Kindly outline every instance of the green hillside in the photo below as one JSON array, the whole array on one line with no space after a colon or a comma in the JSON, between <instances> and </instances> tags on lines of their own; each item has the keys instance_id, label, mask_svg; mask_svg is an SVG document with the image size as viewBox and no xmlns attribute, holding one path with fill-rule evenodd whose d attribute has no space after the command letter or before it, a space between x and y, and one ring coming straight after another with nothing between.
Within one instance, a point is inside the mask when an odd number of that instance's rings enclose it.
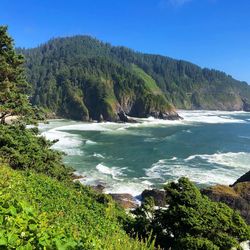
<instances>
[{"instance_id":1,"label":"green hillside","mask_svg":"<svg viewBox=\"0 0 250 250\"><path fill-rule=\"evenodd\" d=\"M124 113L131 116L140 117L146 117L150 115L158 116L164 114L172 116L176 115L171 104L165 97L152 78L141 69L134 65L126 67L117 60L108 55L111 51L111 47L88 37L75 37L64 39L56 39L43 46L33 50L22 51L27 58L27 66L28 80L34 83L31 103L47 108L59 115L65 117L80 120L102 120L117 121L122 120L118 113Z\"/></svg>"},{"instance_id":2,"label":"green hillside","mask_svg":"<svg viewBox=\"0 0 250 250\"><path fill-rule=\"evenodd\" d=\"M157 95L162 95L162 92L153 78L149 75L142 69L137 66L138 65L132 64L132 69L135 73L136 74L143 79L145 83L145 87L151 91L153 93Z\"/></svg>"},{"instance_id":3,"label":"green hillside","mask_svg":"<svg viewBox=\"0 0 250 250\"><path fill-rule=\"evenodd\" d=\"M0 220L1 224L0 229L0 249L7 249L95 249L124 249L125 244L127 249L155 249L137 241L132 239L121 228L119 220L126 217L125 212L117 208L114 202L108 197L103 195L99 195L90 189L77 183L69 182L60 182L45 175L26 171L22 172L13 170L7 166L1 165L0 170L0 201Z\"/></svg>"},{"instance_id":4,"label":"green hillside","mask_svg":"<svg viewBox=\"0 0 250 250\"><path fill-rule=\"evenodd\" d=\"M75 36L71 37L54 39L45 44L33 49L19 50L26 56L26 67L29 81L33 83L32 103L49 109L58 115L69 118L81 120L105 120L120 121L119 113L124 113L130 116L143 117L153 116L157 118L178 119L173 107L185 109L237 110L248 110L250 101L250 88L247 83L238 81L222 72L215 70L203 69L191 63L162 56L139 53L124 47L115 47L87 36Z\"/></svg>"}]
</instances>

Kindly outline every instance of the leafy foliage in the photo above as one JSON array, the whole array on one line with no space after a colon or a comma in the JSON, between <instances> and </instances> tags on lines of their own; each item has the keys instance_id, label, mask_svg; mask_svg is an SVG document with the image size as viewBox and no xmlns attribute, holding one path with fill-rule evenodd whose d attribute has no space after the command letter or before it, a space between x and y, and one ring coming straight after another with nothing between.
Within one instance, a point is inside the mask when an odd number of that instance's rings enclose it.
<instances>
[{"instance_id":1,"label":"leafy foliage","mask_svg":"<svg viewBox=\"0 0 250 250\"><path fill-rule=\"evenodd\" d=\"M144 237L148 235L151 230L156 238L156 243L165 249L171 248L176 249L221 249L227 250L233 247L239 247L239 242L246 240L250 238L250 229L246 224L239 214L231 209L226 204L213 202L201 194L197 187L186 178L182 178L176 183L169 183L165 188L169 205L167 209L152 210L152 201L146 203L134 212L137 216L134 226L134 231Z\"/></svg>"},{"instance_id":2,"label":"leafy foliage","mask_svg":"<svg viewBox=\"0 0 250 250\"><path fill-rule=\"evenodd\" d=\"M44 175L35 173L31 171L15 171L6 166L1 165L0 170L0 222L0 248L3 249L102 249L124 249L125 244L127 249L154 249L151 243L145 243L129 238L127 234L121 228L120 222L127 219L126 211L117 208L114 202L107 196L96 193L89 188L70 181L60 182Z\"/></svg>"},{"instance_id":3,"label":"leafy foliage","mask_svg":"<svg viewBox=\"0 0 250 250\"><path fill-rule=\"evenodd\" d=\"M69 178L69 174L73 171L71 169L65 166L62 162L62 155L60 152L49 149L53 143L47 141L43 136L38 136L38 132L36 128L30 129L26 129L26 127L22 125L0 125L0 159L3 162L8 163L12 168L17 169L31 169L37 172L46 174L49 176L54 177L58 179L62 179Z\"/></svg>"},{"instance_id":4,"label":"leafy foliage","mask_svg":"<svg viewBox=\"0 0 250 250\"><path fill-rule=\"evenodd\" d=\"M18 115L20 119L25 117L27 119L31 117L27 117L33 115L33 111L28 99L27 95L24 94L28 90L29 86L25 78L24 69L22 65L24 61L22 55L17 55L14 49L13 44L13 40L7 35L7 26L0 26L0 123L4 124L6 118L14 115Z\"/></svg>"}]
</instances>

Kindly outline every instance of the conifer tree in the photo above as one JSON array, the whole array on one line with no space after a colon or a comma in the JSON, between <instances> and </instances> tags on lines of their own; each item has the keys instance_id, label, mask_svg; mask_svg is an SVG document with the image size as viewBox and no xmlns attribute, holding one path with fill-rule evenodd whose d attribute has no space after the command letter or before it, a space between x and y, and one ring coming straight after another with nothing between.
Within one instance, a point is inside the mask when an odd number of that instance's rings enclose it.
<instances>
[{"instance_id":1,"label":"conifer tree","mask_svg":"<svg viewBox=\"0 0 250 250\"><path fill-rule=\"evenodd\" d=\"M23 65L24 59L22 55L18 55L15 51L12 38L8 35L7 30L7 26L0 26L0 124L6 124L6 118L17 114L19 120L29 119L32 115L32 109L28 99L28 96L25 94L29 88L29 84L27 82L25 77Z\"/></svg>"}]
</instances>

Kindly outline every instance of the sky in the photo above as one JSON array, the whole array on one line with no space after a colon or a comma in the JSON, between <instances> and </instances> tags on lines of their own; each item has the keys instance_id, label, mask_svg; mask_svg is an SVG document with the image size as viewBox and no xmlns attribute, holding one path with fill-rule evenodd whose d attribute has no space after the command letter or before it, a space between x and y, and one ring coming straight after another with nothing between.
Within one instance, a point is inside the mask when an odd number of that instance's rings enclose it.
<instances>
[{"instance_id":1,"label":"sky","mask_svg":"<svg viewBox=\"0 0 250 250\"><path fill-rule=\"evenodd\" d=\"M79 34L90 35L111 44L125 46L141 52L159 54L192 62L201 66L221 70L237 79L247 81L250 85L250 0L1 0L0 25L8 25L10 35L14 38L16 46L28 48L37 46L52 38Z\"/></svg>"}]
</instances>

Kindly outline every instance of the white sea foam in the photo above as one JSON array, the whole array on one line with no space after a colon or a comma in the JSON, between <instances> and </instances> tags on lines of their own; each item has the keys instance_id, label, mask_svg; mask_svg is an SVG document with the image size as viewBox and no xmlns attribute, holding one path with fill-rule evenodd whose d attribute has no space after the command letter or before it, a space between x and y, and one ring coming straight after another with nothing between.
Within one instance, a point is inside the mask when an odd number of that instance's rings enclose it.
<instances>
[{"instance_id":1,"label":"white sea foam","mask_svg":"<svg viewBox=\"0 0 250 250\"><path fill-rule=\"evenodd\" d=\"M145 180L140 183L147 185L149 187L155 185L153 183L147 180Z\"/></svg>"},{"instance_id":2,"label":"white sea foam","mask_svg":"<svg viewBox=\"0 0 250 250\"><path fill-rule=\"evenodd\" d=\"M150 189L153 185L149 180L147 180L139 178L130 178L132 179L125 178L124 179L115 177L114 179L112 175L119 173L118 175L122 174L122 176L124 175L123 170L124 172L124 168L119 170L118 168L114 169L115 168L109 168L103 165L104 164L98 164L95 171L94 169L84 172L79 172L79 174L84 176L84 178L80 180L83 184L88 185L94 186L98 184L102 184L105 188L103 191L106 193L128 193L134 196L138 196L139 195L146 189Z\"/></svg>"},{"instance_id":3,"label":"white sea foam","mask_svg":"<svg viewBox=\"0 0 250 250\"><path fill-rule=\"evenodd\" d=\"M94 153L93 156L95 157L104 159L105 158L102 154Z\"/></svg>"},{"instance_id":4,"label":"white sea foam","mask_svg":"<svg viewBox=\"0 0 250 250\"><path fill-rule=\"evenodd\" d=\"M183 122L200 123L216 124L225 123L243 123L247 122L243 119L236 118L235 119L233 115L238 114L236 115L242 114L246 114L246 112L240 111L234 111L236 112L228 111L201 111L203 110L197 111L186 111L180 110L179 113L184 119Z\"/></svg>"},{"instance_id":5,"label":"white sea foam","mask_svg":"<svg viewBox=\"0 0 250 250\"><path fill-rule=\"evenodd\" d=\"M118 178L124 176L123 170L126 168L109 167L106 166L101 163L96 166L96 168L97 170L102 173L107 175L111 175L113 179L118 180L123 180L120 178Z\"/></svg>"},{"instance_id":6,"label":"white sea foam","mask_svg":"<svg viewBox=\"0 0 250 250\"><path fill-rule=\"evenodd\" d=\"M113 184L113 185L106 188L104 189L105 193L128 193L132 195L133 196L137 196L141 194L145 189L150 189L151 187L151 183L136 181L138 182L133 181L127 181L116 183Z\"/></svg>"},{"instance_id":7,"label":"white sea foam","mask_svg":"<svg viewBox=\"0 0 250 250\"><path fill-rule=\"evenodd\" d=\"M250 136L238 136L239 138L248 139L249 141L250 137Z\"/></svg>"},{"instance_id":8,"label":"white sea foam","mask_svg":"<svg viewBox=\"0 0 250 250\"><path fill-rule=\"evenodd\" d=\"M198 158L206 161L209 163L213 164L217 164L229 167L240 169L245 169L249 168L250 157L250 153L243 152L239 152L235 153L233 152L230 152L226 153L217 153L209 155L209 154L200 154L190 156L185 159L185 161L191 161Z\"/></svg>"},{"instance_id":9,"label":"white sea foam","mask_svg":"<svg viewBox=\"0 0 250 250\"><path fill-rule=\"evenodd\" d=\"M85 144L90 145L94 145L98 143L91 140L87 140L86 139Z\"/></svg>"},{"instance_id":10,"label":"white sea foam","mask_svg":"<svg viewBox=\"0 0 250 250\"><path fill-rule=\"evenodd\" d=\"M163 159L152 165L151 168L145 169L145 172L148 179L157 179L160 181L169 180L176 180L181 177L185 176L189 178L197 183L202 184L219 184L217 183L228 185L234 183L236 179L246 172L249 171L250 153L241 152L235 153L230 152L226 153L219 153L208 155L209 154L199 155L194 155L190 156L185 159L177 159L174 161L170 159Z\"/></svg>"},{"instance_id":11,"label":"white sea foam","mask_svg":"<svg viewBox=\"0 0 250 250\"><path fill-rule=\"evenodd\" d=\"M55 140L59 140L51 147L54 149L60 150L69 155L83 155L83 153L79 148L79 147L82 143L81 139L76 135L70 134L65 132L59 131L55 128L54 128L42 133L42 135L46 137L47 139L52 141Z\"/></svg>"},{"instance_id":12,"label":"white sea foam","mask_svg":"<svg viewBox=\"0 0 250 250\"><path fill-rule=\"evenodd\" d=\"M107 131L111 129L112 128L108 128L107 123L89 123L84 122L77 124L73 125L63 126L59 128L60 130L67 131L75 131L73 130L80 131ZM109 123L110 125L113 123Z\"/></svg>"},{"instance_id":13,"label":"white sea foam","mask_svg":"<svg viewBox=\"0 0 250 250\"><path fill-rule=\"evenodd\" d=\"M177 157L172 157L170 160L172 161L177 160Z\"/></svg>"},{"instance_id":14,"label":"white sea foam","mask_svg":"<svg viewBox=\"0 0 250 250\"><path fill-rule=\"evenodd\" d=\"M182 130L182 132L188 133L192 133L192 131L188 129L186 130Z\"/></svg>"},{"instance_id":15,"label":"white sea foam","mask_svg":"<svg viewBox=\"0 0 250 250\"><path fill-rule=\"evenodd\" d=\"M156 142L161 140L158 138L153 138L155 137L151 138L148 138L144 139L144 142Z\"/></svg>"},{"instance_id":16,"label":"white sea foam","mask_svg":"<svg viewBox=\"0 0 250 250\"><path fill-rule=\"evenodd\" d=\"M246 122L243 118L241 119L237 116L239 118L235 118L234 115L238 115L247 114L246 112L236 111L238 112L216 111L189 111L179 110L178 112L185 120L174 120L176 121L156 119L151 117L147 118L135 118L139 123L122 123L106 122L102 123L76 122L64 120L52 120L52 122L48 124L40 124L39 127L42 132L47 131L50 129L54 129L58 131L99 131L105 133L110 133L125 134L123 133L132 134L137 134L142 135L143 131L138 131L128 128L151 127L185 125L204 123L212 124L227 123L244 123ZM150 138L144 140L149 141L154 140L151 138ZM190 130L182 130L185 132L190 133ZM148 136L150 135L144 134Z\"/></svg>"}]
</instances>

